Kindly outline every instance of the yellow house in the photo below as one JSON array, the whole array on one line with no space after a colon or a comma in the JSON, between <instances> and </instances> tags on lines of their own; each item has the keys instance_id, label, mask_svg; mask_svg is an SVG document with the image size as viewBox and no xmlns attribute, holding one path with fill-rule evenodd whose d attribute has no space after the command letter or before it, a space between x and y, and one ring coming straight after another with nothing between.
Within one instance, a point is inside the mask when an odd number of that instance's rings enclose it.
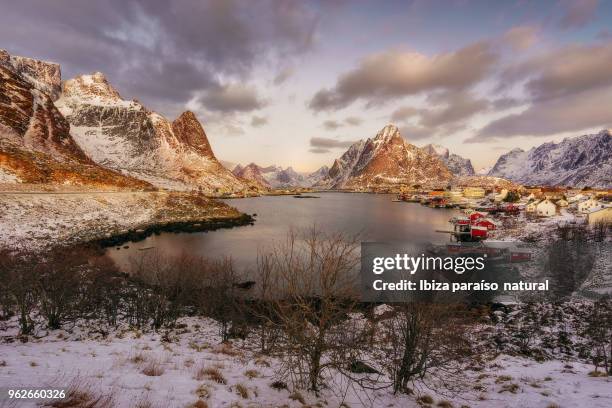
<instances>
[{"instance_id":1,"label":"yellow house","mask_svg":"<svg viewBox=\"0 0 612 408\"><path fill-rule=\"evenodd\" d=\"M467 198L483 198L485 195L485 191L483 188L479 187L465 187L463 191L463 196Z\"/></svg>"},{"instance_id":2,"label":"yellow house","mask_svg":"<svg viewBox=\"0 0 612 408\"><path fill-rule=\"evenodd\" d=\"M589 224L597 224L599 223L612 224L612 207L603 208L594 210L587 215L587 220Z\"/></svg>"}]
</instances>

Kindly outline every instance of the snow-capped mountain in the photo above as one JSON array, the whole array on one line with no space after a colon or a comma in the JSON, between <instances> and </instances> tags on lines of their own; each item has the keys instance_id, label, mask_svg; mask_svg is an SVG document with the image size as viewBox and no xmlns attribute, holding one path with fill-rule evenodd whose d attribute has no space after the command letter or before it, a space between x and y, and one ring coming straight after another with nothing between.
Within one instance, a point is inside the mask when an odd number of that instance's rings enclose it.
<instances>
[{"instance_id":1,"label":"snow-capped mountain","mask_svg":"<svg viewBox=\"0 0 612 408\"><path fill-rule=\"evenodd\" d=\"M133 179L96 165L85 153L70 134L70 125L52 101L58 96L61 82L60 70L57 64L9 55L6 51L0 50L0 180L15 182L41 183L83 184L103 186L151 187L148 183Z\"/></svg>"},{"instance_id":2,"label":"snow-capped mountain","mask_svg":"<svg viewBox=\"0 0 612 408\"><path fill-rule=\"evenodd\" d=\"M545 143L527 151L517 148L499 157L495 165L488 175L503 177L523 184L536 185L558 185L580 187L588 186L593 187L612 188L612 145L611 130L603 130L596 134L586 135L574 138L567 138L559 143Z\"/></svg>"},{"instance_id":3,"label":"snow-capped mountain","mask_svg":"<svg viewBox=\"0 0 612 408\"><path fill-rule=\"evenodd\" d=\"M171 122L137 102L124 100L110 84L102 73L98 72L90 75L83 75L64 82L61 97L55 102L70 124L70 132L88 156L101 165L120 171L160 187L179 190L200 189L209 194L234 193L246 190L247 186L219 163L212 150L203 128L193 113L188 110Z\"/></svg>"},{"instance_id":4,"label":"snow-capped mountain","mask_svg":"<svg viewBox=\"0 0 612 408\"><path fill-rule=\"evenodd\" d=\"M284 169L280 166L272 165L265 167L259 166L253 162L245 166L238 165L233 169L233 174L240 178L260 185L265 188L280 188L303 187L310 187L317 183L328 175L328 169L325 165L313 173L307 174L302 174L295 171L291 166Z\"/></svg>"},{"instance_id":5,"label":"snow-capped mountain","mask_svg":"<svg viewBox=\"0 0 612 408\"><path fill-rule=\"evenodd\" d=\"M484 176L488 175L492 168L492 166L487 166L480 168L477 172L476 170L476 175L479 175Z\"/></svg>"},{"instance_id":6,"label":"snow-capped mountain","mask_svg":"<svg viewBox=\"0 0 612 408\"><path fill-rule=\"evenodd\" d=\"M446 183L452 178L452 174L436 154L432 154L409 143L402 138L397 127L393 125L386 125L373 139L362 140L352 145L340 158L335 160L329 171L329 176L317 184L321 187L330 188L367 189L376 187L403 184L435 184Z\"/></svg>"},{"instance_id":7,"label":"snow-capped mountain","mask_svg":"<svg viewBox=\"0 0 612 408\"><path fill-rule=\"evenodd\" d=\"M436 154L445 164L452 173L457 176L470 176L475 174L475 172L470 159L464 158L456 154L451 154L448 149L442 146L433 144L428 144L422 148L430 154Z\"/></svg>"},{"instance_id":8,"label":"snow-capped mountain","mask_svg":"<svg viewBox=\"0 0 612 408\"><path fill-rule=\"evenodd\" d=\"M261 189L269 189L272 187L268 182L263 175L260 167L254 163L251 163L245 166L241 166L239 163L233 170L232 173L237 177L249 184L260 188Z\"/></svg>"},{"instance_id":9,"label":"snow-capped mountain","mask_svg":"<svg viewBox=\"0 0 612 408\"><path fill-rule=\"evenodd\" d=\"M322 167L306 176L306 185L310 187L316 185L328 177L329 177L329 170L328 166L322 166Z\"/></svg>"}]
</instances>

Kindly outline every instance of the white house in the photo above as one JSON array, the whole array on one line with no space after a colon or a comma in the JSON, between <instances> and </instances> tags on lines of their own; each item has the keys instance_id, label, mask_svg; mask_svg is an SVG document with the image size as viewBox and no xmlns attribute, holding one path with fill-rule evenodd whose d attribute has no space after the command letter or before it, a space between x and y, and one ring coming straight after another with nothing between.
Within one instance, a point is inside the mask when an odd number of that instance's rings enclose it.
<instances>
[{"instance_id":1,"label":"white house","mask_svg":"<svg viewBox=\"0 0 612 408\"><path fill-rule=\"evenodd\" d=\"M547 217L553 216L557 214L557 208L556 204L551 201L547 199L544 200L537 204L536 208L536 212L538 216L542 216Z\"/></svg>"},{"instance_id":2,"label":"white house","mask_svg":"<svg viewBox=\"0 0 612 408\"><path fill-rule=\"evenodd\" d=\"M567 207L569 205L568 201L564 199L560 199L555 202L556 205L560 207Z\"/></svg>"},{"instance_id":3,"label":"white house","mask_svg":"<svg viewBox=\"0 0 612 408\"><path fill-rule=\"evenodd\" d=\"M590 198L587 200L583 201L578 204L578 211L582 213L588 213L595 209L601 209L605 207L605 204L601 202L594 198Z\"/></svg>"}]
</instances>

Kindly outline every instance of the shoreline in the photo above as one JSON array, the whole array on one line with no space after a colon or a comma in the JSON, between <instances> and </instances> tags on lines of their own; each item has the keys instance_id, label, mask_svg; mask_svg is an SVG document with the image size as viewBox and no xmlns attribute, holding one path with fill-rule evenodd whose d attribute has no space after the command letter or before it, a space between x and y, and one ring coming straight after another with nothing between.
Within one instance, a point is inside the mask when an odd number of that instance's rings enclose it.
<instances>
[{"instance_id":1,"label":"shoreline","mask_svg":"<svg viewBox=\"0 0 612 408\"><path fill-rule=\"evenodd\" d=\"M129 242L137 242L142 241L153 235L157 235L161 233L192 233L208 231L213 231L226 228L229 229L242 226L253 225L255 221L254 217L248 214L243 214L236 217L221 218L223 217L200 220L181 221L162 223L155 223L145 226L109 236L93 239L83 243L97 245L103 248L111 248Z\"/></svg>"}]
</instances>

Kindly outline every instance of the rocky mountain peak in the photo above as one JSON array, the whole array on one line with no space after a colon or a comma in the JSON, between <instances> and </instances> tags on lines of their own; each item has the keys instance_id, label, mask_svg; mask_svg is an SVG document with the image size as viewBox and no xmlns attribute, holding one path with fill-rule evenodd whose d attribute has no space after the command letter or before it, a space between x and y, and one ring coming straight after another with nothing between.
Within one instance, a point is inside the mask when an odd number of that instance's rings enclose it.
<instances>
[{"instance_id":1,"label":"rocky mountain peak","mask_svg":"<svg viewBox=\"0 0 612 408\"><path fill-rule=\"evenodd\" d=\"M119 93L108 81L104 74L100 72L96 72L86 75L82 75L75 78L64 81L62 88L62 97L76 97L82 100L86 100L89 102L97 102L101 103L108 102L117 102L122 100Z\"/></svg>"},{"instance_id":2,"label":"rocky mountain peak","mask_svg":"<svg viewBox=\"0 0 612 408\"><path fill-rule=\"evenodd\" d=\"M394 139L401 139L400 131L396 126L392 124L388 124L382 129L376 135L373 140L377 142L387 143Z\"/></svg>"},{"instance_id":3,"label":"rocky mountain peak","mask_svg":"<svg viewBox=\"0 0 612 408\"><path fill-rule=\"evenodd\" d=\"M476 174L470 160L453 153L451 154L448 148L435 144L428 144L421 149L428 153L439 157L453 174L457 176L470 176Z\"/></svg>"},{"instance_id":4,"label":"rocky mountain peak","mask_svg":"<svg viewBox=\"0 0 612 408\"><path fill-rule=\"evenodd\" d=\"M206 134L201 124L193 112L189 111L185 111L176 119L172 123L172 130L178 140L191 147L202 155L209 157L214 157L214 155Z\"/></svg>"},{"instance_id":5,"label":"rocky mountain peak","mask_svg":"<svg viewBox=\"0 0 612 408\"><path fill-rule=\"evenodd\" d=\"M375 137L366 141L360 141L354 144L339 158L335 160L325 179L318 183L319 186L327 188L375 189L381 187L405 184L443 184L452 178L452 174L445 165L437 156L429 153L409 143L402 138L398 128L393 125L387 125L377 133Z\"/></svg>"},{"instance_id":6,"label":"rocky mountain peak","mask_svg":"<svg viewBox=\"0 0 612 408\"><path fill-rule=\"evenodd\" d=\"M61 72L60 65L52 62L38 60L30 58L10 55L6 50L0 49L0 64L10 65L13 71L19 75L31 85L38 90L47 94L52 100L56 100L59 96L61 92Z\"/></svg>"}]
</instances>

